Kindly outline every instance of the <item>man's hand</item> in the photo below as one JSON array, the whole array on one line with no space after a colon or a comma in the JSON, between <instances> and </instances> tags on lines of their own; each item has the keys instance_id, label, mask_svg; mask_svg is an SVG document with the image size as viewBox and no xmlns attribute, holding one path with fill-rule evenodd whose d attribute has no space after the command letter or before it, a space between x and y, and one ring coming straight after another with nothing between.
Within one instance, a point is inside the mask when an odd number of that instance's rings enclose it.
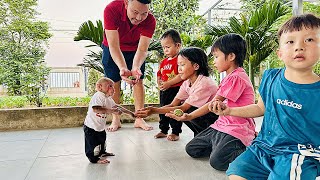
<instances>
[{"instance_id":1,"label":"man's hand","mask_svg":"<svg viewBox=\"0 0 320 180\"><path fill-rule=\"evenodd\" d=\"M123 80L128 83L131 84L132 84L132 80L131 80L127 77L131 76L132 76L132 75L131 71L126 68L121 68L120 71L120 73L119 73L122 79Z\"/></svg>"},{"instance_id":2,"label":"man's hand","mask_svg":"<svg viewBox=\"0 0 320 180\"><path fill-rule=\"evenodd\" d=\"M132 68L131 73L133 77L132 81L133 85L134 85L140 81L140 77L142 76L142 73L140 69L133 69Z\"/></svg>"}]
</instances>

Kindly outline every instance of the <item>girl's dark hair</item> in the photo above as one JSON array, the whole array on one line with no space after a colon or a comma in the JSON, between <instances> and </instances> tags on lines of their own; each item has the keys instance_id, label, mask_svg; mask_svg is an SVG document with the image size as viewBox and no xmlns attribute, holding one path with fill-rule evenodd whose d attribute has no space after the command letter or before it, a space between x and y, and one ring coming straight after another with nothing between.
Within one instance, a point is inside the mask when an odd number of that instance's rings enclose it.
<instances>
[{"instance_id":1,"label":"girl's dark hair","mask_svg":"<svg viewBox=\"0 0 320 180\"><path fill-rule=\"evenodd\" d=\"M136 0L139 1L141 3L146 4L150 4L151 2L151 0Z\"/></svg>"},{"instance_id":2,"label":"girl's dark hair","mask_svg":"<svg viewBox=\"0 0 320 180\"><path fill-rule=\"evenodd\" d=\"M295 16L290 19L284 23L281 27L278 32L278 39L280 39L280 38L283 33L295 31L300 31L303 27L308 28L314 29L315 28L320 28L320 18L317 17L312 14L302 14L304 15Z\"/></svg>"},{"instance_id":3,"label":"girl's dark hair","mask_svg":"<svg viewBox=\"0 0 320 180\"><path fill-rule=\"evenodd\" d=\"M188 59L191 63L191 64L195 64L195 63L199 65L199 69L196 71L197 75L209 76L209 73L210 69L208 65L208 61L207 56L203 50L197 47L189 47L181 50L178 55L179 55Z\"/></svg>"},{"instance_id":4,"label":"girl's dark hair","mask_svg":"<svg viewBox=\"0 0 320 180\"><path fill-rule=\"evenodd\" d=\"M167 30L161 37L160 40L165 38L170 37L173 41L175 44L180 43L181 45L181 39L180 35L177 31L173 29L171 29Z\"/></svg>"},{"instance_id":5,"label":"girl's dark hair","mask_svg":"<svg viewBox=\"0 0 320 180\"><path fill-rule=\"evenodd\" d=\"M235 62L237 66L242 67L246 56L247 48L245 40L239 34L231 33L232 34L227 34L218 38L213 45L211 49L211 53L212 52L216 49L218 49L226 55L233 53L235 54Z\"/></svg>"}]
</instances>

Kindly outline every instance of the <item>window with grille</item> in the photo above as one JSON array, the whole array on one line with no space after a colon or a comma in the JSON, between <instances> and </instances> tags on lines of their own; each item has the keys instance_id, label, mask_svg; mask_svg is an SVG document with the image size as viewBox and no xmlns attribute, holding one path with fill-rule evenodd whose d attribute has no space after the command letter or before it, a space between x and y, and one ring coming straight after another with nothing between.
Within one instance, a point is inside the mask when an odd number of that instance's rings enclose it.
<instances>
[{"instance_id":1,"label":"window with grille","mask_svg":"<svg viewBox=\"0 0 320 180\"><path fill-rule=\"evenodd\" d=\"M49 76L49 87L54 88L69 88L80 87L80 73L76 72L51 72Z\"/></svg>"}]
</instances>

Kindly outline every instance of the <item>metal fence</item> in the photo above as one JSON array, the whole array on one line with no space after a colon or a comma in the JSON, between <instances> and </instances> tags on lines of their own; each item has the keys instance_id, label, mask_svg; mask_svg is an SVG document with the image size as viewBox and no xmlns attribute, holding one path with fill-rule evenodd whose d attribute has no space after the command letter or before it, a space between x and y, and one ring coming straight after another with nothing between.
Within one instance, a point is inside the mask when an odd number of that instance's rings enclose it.
<instances>
[{"instance_id":1,"label":"metal fence","mask_svg":"<svg viewBox=\"0 0 320 180\"><path fill-rule=\"evenodd\" d=\"M52 88L68 88L79 87L80 79L80 73L76 72L51 72L49 75L49 87Z\"/></svg>"}]
</instances>

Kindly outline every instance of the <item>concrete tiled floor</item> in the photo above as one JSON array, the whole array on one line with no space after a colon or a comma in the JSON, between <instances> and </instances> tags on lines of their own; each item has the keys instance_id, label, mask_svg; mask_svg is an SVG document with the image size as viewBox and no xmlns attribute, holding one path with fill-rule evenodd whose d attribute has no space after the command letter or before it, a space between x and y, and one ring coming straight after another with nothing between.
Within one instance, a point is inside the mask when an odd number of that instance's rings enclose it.
<instances>
[{"instance_id":1,"label":"concrete tiled floor","mask_svg":"<svg viewBox=\"0 0 320 180\"><path fill-rule=\"evenodd\" d=\"M103 180L142 180L223 180L227 179L225 172L217 171L210 167L207 159L192 159L186 154L184 149L186 144L192 139L193 133L184 125L180 140L176 142L171 142L164 139L154 139L153 135L159 131L157 122L151 123L155 129L148 132L133 128L133 124L123 124L123 126L119 131L111 133L107 133L108 139L108 151L116 154L116 157L109 157L111 163L106 165L94 164L89 163L84 153L84 147L83 132L81 127L73 128L8 132L0 132L0 180ZM261 120L257 120L257 130L261 125Z\"/></svg>"},{"instance_id":2,"label":"concrete tiled floor","mask_svg":"<svg viewBox=\"0 0 320 180\"><path fill-rule=\"evenodd\" d=\"M81 127L75 128L6 132L0 132L0 180L57 180L98 180L102 179L119 180L133 180L137 179L154 180L189 180L198 179L208 180L227 179L225 173L212 169L207 159L202 159L196 160L189 157L185 152L184 148L186 144L192 137L192 133L185 125L179 141L175 142L171 142L164 139L154 139L153 135L159 131L157 122L151 123L156 129L148 132L133 128L133 124L123 124L123 126L119 131L111 133L107 133L108 139L108 151L115 153L116 157L109 157L111 163L106 165L94 164L89 163L84 153L84 147L83 132Z\"/></svg>"}]
</instances>

